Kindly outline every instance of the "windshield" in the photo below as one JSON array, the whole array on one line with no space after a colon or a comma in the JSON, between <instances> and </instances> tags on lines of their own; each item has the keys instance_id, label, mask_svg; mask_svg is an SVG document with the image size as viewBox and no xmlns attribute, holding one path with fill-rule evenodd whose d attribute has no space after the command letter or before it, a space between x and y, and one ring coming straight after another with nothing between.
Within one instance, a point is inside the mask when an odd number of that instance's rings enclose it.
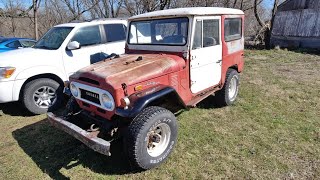
<instances>
[{"instance_id":1,"label":"windshield","mask_svg":"<svg viewBox=\"0 0 320 180\"><path fill-rule=\"evenodd\" d=\"M35 44L34 48L47 49L54 50L59 48L65 39L71 31L74 28L72 27L55 27L51 29Z\"/></svg>"},{"instance_id":2,"label":"windshield","mask_svg":"<svg viewBox=\"0 0 320 180\"><path fill-rule=\"evenodd\" d=\"M129 44L137 44L160 45L184 45L187 43L188 31L188 22L189 22L188 18L174 18L170 19L160 19L145 21L137 21L131 22L130 27L130 33Z\"/></svg>"}]
</instances>

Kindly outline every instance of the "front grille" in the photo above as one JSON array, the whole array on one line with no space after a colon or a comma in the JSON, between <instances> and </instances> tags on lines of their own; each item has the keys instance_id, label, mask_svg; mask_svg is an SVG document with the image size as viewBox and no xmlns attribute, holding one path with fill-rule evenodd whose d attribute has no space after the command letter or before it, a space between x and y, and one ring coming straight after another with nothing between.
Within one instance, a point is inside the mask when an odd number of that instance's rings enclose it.
<instances>
[{"instance_id":1,"label":"front grille","mask_svg":"<svg viewBox=\"0 0 320 180\"><path fill-rule=\"evenodd\" d=\"M89 91L85 90L80 88L81 96L81 98L87 100L96 104L100 105L100 103L99 94Z\"/></svg>"},{"instance_id":2,"label":"front grille","mask_svg":"<svg viewBox=\"0 0 320 180\"><path fill-rule=\"evenodd\" d=\"M89 78L84 77L80 77L79 80L85 82L95 85L99 86L101 84L97 81Z\"/></svg>"}]
</instances>

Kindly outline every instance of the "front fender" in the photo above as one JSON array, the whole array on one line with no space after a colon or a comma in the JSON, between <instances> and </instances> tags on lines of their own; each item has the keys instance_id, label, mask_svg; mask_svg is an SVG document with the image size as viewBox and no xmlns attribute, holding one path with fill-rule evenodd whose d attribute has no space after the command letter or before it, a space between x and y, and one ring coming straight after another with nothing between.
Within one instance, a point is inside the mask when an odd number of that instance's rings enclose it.
<instances>
[{"instance_id":1,"label":"front fender","mask_svg":"<svg viewBox=\"0 0 320 180\"><path fill-rule=\"evenodd\" d=\"M126 109L120 108L116 108L116 110L115 114L116 114L122 117L133 118L136 116L145 108L152 102L171 93L175 93L179 99L183 104L185 106L179 95L177 93L174 88L169 87L165 87L165 88L151 94L148 94L135 100L134 105L130 108Z\"/></svg>"},{"instance_id":2,"label":"front fender","mask_svg":"<svg viewBox=\"0 0 320 180\"><path fill-rule=\"evenodd\" d=\"M61 80L65 81L69 78L65 75L64 71L59 68L51 66L35 66L23 70L19 72L15 78L15 80L27 79L34 76L44 74L53 74L59 77Z\"/></svg>"},{"instance_id":3,"label":"front fender","mask_svg":"<svg viewBox=\"0 0 320 180\"><path fill-rule=\"evenodd\" d=\"M50 66L38 66L30 68L29 68L19 72L15 78L13 88L13 100L16 101L19 99L20 92L23 85L27 80L28 79L35 76L43 74L53 74L57 76L63 81L67 81L67 79L64 73L58 68Z\"/></svg>"}]
</instances>

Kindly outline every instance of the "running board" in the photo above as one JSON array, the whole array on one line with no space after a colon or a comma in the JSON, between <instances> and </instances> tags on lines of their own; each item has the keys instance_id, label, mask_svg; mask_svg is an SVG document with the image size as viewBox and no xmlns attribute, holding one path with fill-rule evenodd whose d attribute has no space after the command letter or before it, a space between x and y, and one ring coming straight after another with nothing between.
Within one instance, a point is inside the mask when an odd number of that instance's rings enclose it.
<instances>
[{"instance_id":1,"label":"running board","mask_svg":"<svg viewBox=\"0 0 320 180\"><path fill-rule=\"evenodd\" d=\"M188 104L187 102L187 107L196 107L197 104L209 96L214 94L216 91L220 90L219 87L216 87L209 89L203 92L202 92L194 97L193 98Z\"/></svg>"}]
</instances>

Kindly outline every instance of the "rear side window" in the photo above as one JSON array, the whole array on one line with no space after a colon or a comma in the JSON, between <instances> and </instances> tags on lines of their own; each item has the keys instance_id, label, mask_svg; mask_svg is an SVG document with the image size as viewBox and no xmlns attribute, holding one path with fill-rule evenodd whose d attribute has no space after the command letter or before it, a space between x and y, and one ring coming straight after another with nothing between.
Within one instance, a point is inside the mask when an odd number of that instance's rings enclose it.
<instances>
[{"instance_id":1,"label":"rear side window","mask_svg":"<svg viewBox=\"0 0 320 180\"><path fill-rule=\"evenodd\" d=\"M122 24L106 24L105 23L104 28L106 34L107 42L124 41L126 38L126 26Z\"/></svg>"},{"instance_id":2,"label":"rear side window","mask_svg":"<svg viewBox=\"0 0 320 180\"><path fill-rule=\"evenodd\" d=\"M31 47L35 45L35 42L33 41L24 40L20 40L21 45L24 47Z\"/></svg>"},{"instance_id":3,"label":"rear side window","mask_svg":"<svg viewBox=\"0 0 320 180\"><path fill-rule=\"evenodd\" d=\"M93 26L85 27L79 29L74 36L71 41L75 41L79 42L81 46L87 46L92 45L101 44L101 38L100 29L98 25L97 26Z\"/></svg>"},{"instance_id":4,"label":"rear side window","mask_svg":"<svg viewBox=\"0 0 320 180\"><path fill-rule=\"evenodd\" d=\"M11 48L17 48L22 47L19 41L14 41L12 42L7 44L4 46Z\"/></svg>"},{"instance_id":5,"label":"rear side window","mask_svg":"<svg viewBox=\"0 0 320 180\"><path fill-rule=\"evenodd\" d=\"M240 18L226 18L224 24L225 22L225 30L224 28L225 34L225 41L231 41L241 39L242 35L242 19Z\"/></svg>"}]
</instances>

